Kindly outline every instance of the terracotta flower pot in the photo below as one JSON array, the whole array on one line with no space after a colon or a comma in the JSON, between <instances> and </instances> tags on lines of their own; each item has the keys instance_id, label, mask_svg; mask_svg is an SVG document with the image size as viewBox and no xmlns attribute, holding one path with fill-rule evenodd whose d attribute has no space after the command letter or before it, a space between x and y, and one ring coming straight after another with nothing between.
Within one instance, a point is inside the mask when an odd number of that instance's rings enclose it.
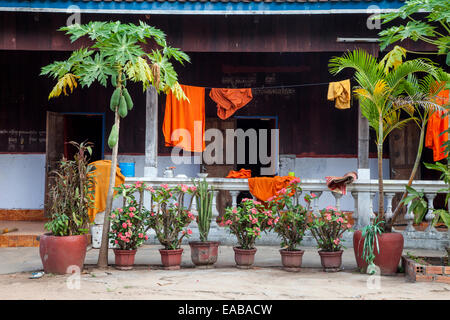
<instances>
[{"instance_id":1,"label":"terracotta flower pot","mask_svg":"<svg viewBox=\"0 0 450 320\"><path fill-rule=\"evenodd\" d=\"M115 256L115 265L117 269L124 270L131 270L133 267L137 250L129 250L113 249Z\"/></svg>"},{"instance_id":2,"label":"terracotta flower pot","mask_svg":"<svg viewBox=\"0 0 450 320\"><path fill-rule=\"evenodd\" d=\"M235 253L235 260L237 268L245 269L249 269L253 265L255 256L257 250L256 248L252 249L242 249L237 247L233 247L233 249Z\"/></svg>"},{"instance_id":3,"label":"terracotta flower pot","mask_svg":"<svg viewBox=\"0 0 450 320\"><path fill-rule=\"evenodd\" d=\"M302 263L302 259L304 252L303 250L292 250L292 251L284 249L281 249L280 251L282 263L284 270L289 271L300 271L300 270Z\"/></svg>"},{"instance_id":4,"label":"terracotta flower pot","mask_svg":"<svg viewBox=\"0 0 450 320\"><path fill-rule=\"evenodd\" d=\"M331 252L324 251L320 250L318 252L320 256L321 260L322 267L324 268L324 271L330 272L334 272L339 271L342 264L342 258L343 250Z\"/></svg>"},{"instance_id":5,"label":"terracotta flower pot","mask_svg":"<svg viewBox=\"0 0 450 320\"><path fill-rule=\"evenodd\" d=\"M375 258L374 262L380 269L381 275L396 275L402 253L404 244L404 239L401 233L384 233L378 236L379 253L375 246L374 251ZM357 264L359 269L363 272L365 272L367 265L362 256L363 250L364 239L360 230L354 231L353 240L353 245Z\"/></svg>"},{"instance_id":6,"label":"terracotta flower pot","mask_svg":"<svg viewBox=\"0 0 450 320\"><path fill-rule=\"evenodd\" d=\"M193 263L197 266L208 266L212 265L217 262L218 254L218 249L220 242L214 241L208 241L204 242L198 241L191 241L189 243L191 251L191 258Z\"/></svg>"},{"instance_id":7,"label":"terracotta flower pot","mask_svg":"<svg viewBox=\"0 0 450 320\"><path fill-rule=\"evenodd\" d=\"M181 261L183 250L183 249L179 248L181 249L169 250L163 249L159 249L163 266L165 270L176 270L180 269Z\"/></svg>"},{"instance_id":8,"label":"terracotta flower pot","mask_svg":"<svg viewBox=\"0 0 450 320\"><path fill-rule=\"evenodd\" d=\"M50 233L45 234L40 236L39 249L40 255L45 273L62 274L78 272L82 271L86 254L86 249L88 242L87 235L63 236L54 236Z\"/></svg>"}]
</instances>

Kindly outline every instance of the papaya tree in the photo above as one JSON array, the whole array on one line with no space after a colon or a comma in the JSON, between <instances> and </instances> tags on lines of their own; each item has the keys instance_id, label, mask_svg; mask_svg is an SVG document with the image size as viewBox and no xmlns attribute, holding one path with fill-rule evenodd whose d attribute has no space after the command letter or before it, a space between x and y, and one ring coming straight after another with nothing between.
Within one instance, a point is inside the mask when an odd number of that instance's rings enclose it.
<instances>
[{"instance_id":1,"label":"papaya tree","mask_svg":"<svg viewBox=\"0 0 450 320\"><path fill-rule=\"evenodd\" d=\"M189 61L188 55L176 48L171 47L167 44L164 32L152 26L140 21L138 25L121 23L120 21L112 22L102 22L94 21L84 25L76 24L59 28L70 36L71 43L81 38L88 38L90 45L73 51L66 61L56 61L42 68L41 75L50 76L58 81L50 93L48 98L58 97L62 94L67 95L77 88L78 84L82 87L90 87L95 81L105 87L112 85L113 89L109 104L111 110L114 114L114 122L108 140L108 145L112 150L112 156L109 185L104 220L101 246L98 259L98 267L106 267L108 263L108 244L109 218L112 207L118 150L120 119L126 117L129 111L133 110L133 101L126 87L129 82L141 83L144 91L152 85L158 93L171 91L178 99L187 99L177 80L177 75L170 60L175 60L182 64ZM151 45L151 50L147 49Z\"/></svg>"}]
</instances>

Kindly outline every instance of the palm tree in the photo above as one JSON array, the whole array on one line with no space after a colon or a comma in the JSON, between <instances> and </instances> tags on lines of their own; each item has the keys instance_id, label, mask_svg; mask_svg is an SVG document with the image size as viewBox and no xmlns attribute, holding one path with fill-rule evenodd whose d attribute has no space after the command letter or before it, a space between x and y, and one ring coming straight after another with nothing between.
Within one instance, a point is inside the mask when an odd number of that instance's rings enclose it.
<instances>
[{"instance_id":1,"label":"palm tree","mask_svg":"<svg viewBox=\"0 0 450 320\"><path fill-rule=\"evenodd\" d=\"M376 134L377 155L378 161L378 187L379 197L377 221L384 221L384 232L391 232L394 219L385 220L384 209L384 200L382 167L383 144L387 136L395 129L401 129L409 121L421 121L411 111L411 107L420 106L432 110L440 107L428 98L429 91L424 93L425 81L430 84L441 78L446 73L436 67L433 63L423 59L418 59L403 61L407 51L397 46L390 52L380 62L373 56L360 48L346 53L341 57L333 57L329 62L330 72L335 75L347 68L355 69L354 77L358 85L354 92L360 103L361 112L368 120L369 126L375 130ZM417 80L416 73L424 73L429 75L421 84ZM401 119L402 110L406 111L409 117ZM418 162L414 168L417 170Z\"/></svg>"}]
</instances>

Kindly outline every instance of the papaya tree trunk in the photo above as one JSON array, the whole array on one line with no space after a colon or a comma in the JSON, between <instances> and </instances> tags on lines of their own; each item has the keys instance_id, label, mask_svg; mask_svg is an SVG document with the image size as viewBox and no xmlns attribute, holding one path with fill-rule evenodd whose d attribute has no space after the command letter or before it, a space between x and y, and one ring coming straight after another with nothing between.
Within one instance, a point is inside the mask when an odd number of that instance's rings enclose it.
<instances>
[{"instance_id":1,"label":"papaya tree trunk","mask_svg":"<svg viewBox=\"0 0 450 320\"><path fill-rule=\"evenodd\" d=\"M422 124L420 133L419 144L417 153L415 161L407 186L411 186L419 166L421 157L423 150L423 144L425 133L425 128L426 122L425 120ZM408 196L408 192L409 191L405 190L400 201L394 211L393 214L392 218L387 221L386 228L387 232L391 232L392 230L393 225L400 214L401 213L400 209L405 205L401 202Z\"/></svg>"},{"instance_id":2,"label":"papaya tree trunk","mask_svg":"<svg viewBox=\"0 0 450 320\"><path fill-rule=\"evenodd\" d=\"M118 137L116 145L113 147L112 152L111 164L109 184L106 202L106 206L103 224L102 236L101 245L98 258L98 267L103 268L108 267L108 251L109 237L108 235L110 227L109 217L112 209L115 180L117 163L117 159L119 142L119 137ZM119 133L120 117L116 107L115 116L115 124Z\"/></svg>"}]
</instances>

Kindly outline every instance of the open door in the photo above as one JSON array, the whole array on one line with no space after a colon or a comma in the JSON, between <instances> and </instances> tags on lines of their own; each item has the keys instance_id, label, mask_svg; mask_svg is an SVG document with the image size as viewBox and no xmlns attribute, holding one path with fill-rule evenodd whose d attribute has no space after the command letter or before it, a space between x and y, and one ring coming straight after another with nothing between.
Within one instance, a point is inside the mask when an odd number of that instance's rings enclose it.
<instances>
[{"instance_id":1,"label":"open door","mask_svg":"<svg viewBox=\"0 0 450 320\"><path fill-rule=\"evenodd\" d=\"M390 179L399 180L409 180L414 164L417 153L417 148L420 137L420 131L417 125L411 120L402 130L396 129L389 135L390 165ZM396 208L401 198L401 194L397 194L393 199L392 206L393 210ZM401 218L396 221L401 225L407 222L402 218L406 212L406 208L405 205L402 209ZM421 169L419 165L415 178L416 179L421 179Z\"/></svg>"},{"instance_id":2,"label":"open door","mask_svg":"<svg viewBox=\"0 0 450 320\"><path fill-rule=\"evenodd\" d=\"M202 172L208 173L208 177L219 177L223 178L227 176L230 170L235 170L236 168L235 163L231 164L226 164L225 158L222 164L202 164L201 167ZM227 136L226 135L226 129L236 129L236 119L231 118L224 120L217 118L206 118L205 123L205 130L210 128L214 128L219 129L222 133L223 137ZM225 207L232 205L232 199L229 191L221 190L218 194L216 202L217 204L217 208L219 212L219 216L223 215L225 211ZM225 137L224 139L223 150L224 159L227 151L226 148ZM206 145L207 145L212 142L207 142Z\"/></svg>"},{"instance_id":3,"label":"open door","mask_svg":"<svg viewBox=\"0 0 450 320\"><path fill-rule=\"evenodd\" d=\"M45 203L47 203L48 197L48 192L50 188L49 184L51 184L53 180L49 177L49 173L57 168L58 163L61 159L64 154L64 116L63 114L47 111L46 128L46 164L45 168L46 172L45 179ZM47 215L46 205L44 206L45 217Z\"/></svg>"}]
</instances>

